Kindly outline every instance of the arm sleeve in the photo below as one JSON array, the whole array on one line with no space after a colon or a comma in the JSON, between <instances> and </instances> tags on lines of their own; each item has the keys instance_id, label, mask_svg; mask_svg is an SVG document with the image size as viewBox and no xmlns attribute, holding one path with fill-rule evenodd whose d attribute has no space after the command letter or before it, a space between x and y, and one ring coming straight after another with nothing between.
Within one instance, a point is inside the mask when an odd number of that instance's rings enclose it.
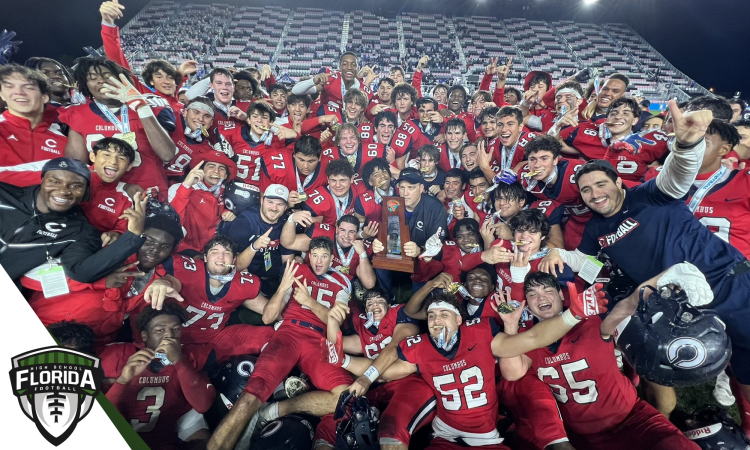
<instances>
[{"instance_id":1,"label":"arm sleeve","mask_svg":"<svg viewBox=\"0 0 750 450\"><path fill-rule=\"evenodd\" d=\"M210 79L211 78L207 77L201 80L196 83L186 91L186 96L188 100L192 100L199 96L204 95L208 92L210 85Z\"/></svg>"},{"instance_id":2,"label":"arm sleeve","mask_svg":"<svg viewBox=\"0 0 750 450\"><path fill-rule=\"evenodd\" d=\"M317 92L313 78L300 82L294 85L292 89L292 93L296 95L311 95Z\"/></svg>"},{"instance_id":3,"label":"arm sleeve","mask_svg":"<svg viewBox=\"0 0 750 450\"><path fill-rule=\"evenodd\" d=\"M568 265L574 272L579 272L583 265L589 255L585 254L581 250L577 249L574 251L568 251L561 249L556 249L564 263Z\"/></svg>"},{"instance_id":4,"label":"arm sleeve","mask_svg":"<svg viewBox=\"0 0 750 450\"><path fill-rule=\"evenodd\" d=\"M701 138L699 142L691 148L685 149L680 148L675 141L670 148L670 152L661 171L656 178L656 184L659 190L675 199L681 199L687 194L689 189L694 181L703 159L706 148L705 139Z\"/></svg>"},{"instance_id":5,"label":"arm sleeve","mask_svg":"<svg viewBox=\"0 0 750 450\"><path fill-rule=\"evenodd\" d=\"M119 33L119 27L109 25L102 23L101 30L101 35L106 57L127 69L132 71L132 70L128 62L122 49Z\"/></svg>"},{"instance_id":6,"label":"arm sleeve","mask_svg":"<svg viewBox=\"0 0 750 450\"><path fill-rule=\"evenodd\" d=\"M489 91L490 86L494 75L489 74L485 72L482 78L479 86L479 90L482 90Z\"/></svg>"},{"instance_id":7,"label":"arm sleeve","mask_svg":"<svg viewBox=\"0 0 750 450\"><path fill-rule=\"evenodd\" d=\"M144 242L143 238L127 231L109 246L102 248L98 232L92 227L90 232L84 232L76 242L68 246L62 253L61 260L67 276L72 279L84 283L92 283L108 275L125 261L131 255L138 251Z\"/></svg>"},{"instance_id":8,"label":"arm sleeve","mask_svg":"<svg viewBox=\"0 0 750 450\"><path fill-rule=\"evenodd\" d=\"M501 108L504 106L508 105L505 101L504 97L505 93L505 88L503 85L503 87L499 89L497 88L494 90L493 95L493 101L497 107Z\"/></svg>"},{"instance_id":9,"label":"arm sleeve","mask_svg":"<svg viewBox=\"0 0 750 450\"><path fill-rule=\"evenodd\" d=\"M543 128L543 125L540 117L538 116L530 115L529 118L527 126L536 130L540 130L540 132Z\"/></svg>"},{"instance_id":10,"label":"arm sleeve","mask_svg":"<svg viewBox=\"0 0 750 450\"><path fill-rule=\"evenodd\" d=\"M216 394L215 389L206 376L198 372L186 361L185 356L175 364L176 372L184 395L188 402L198 413L203 414L211 407Z\"/></svg>"},{"instance_id":11,"label":"arm sleeve","mask_svg":"<svg viewBox=\"0 0 750 450\"><path fill-rule=\"evenodd\" d=\"M110 388L106 394L107 398L119 412L123 410L122 405L123 399L124 401L123 395L125 391L125 385L115 382Z\"/></svg>"},{"instance_id":12,"label":"arm sleeve","mask_svg":"<svg viewBox=\"0 0 750 450\"><path fill-rule=\"evenodd\" d=\"M419 98L423 96L421 88L422 88L422 81L424 72L415 70L412 80L412 85L415 89L417 91L418 97Z\"/></svg>"},{"instance_id":13,"label":"arm sleeve","mask_svg":"<svg viewBox=\"0 0 750 450\"><path fill-rule=\"evenodd\" d=\"M266 89L270 89L273 85L277 84L277 81L273 73L271 73L271 74L264 82Z\"/></svg>"}]
</instances>

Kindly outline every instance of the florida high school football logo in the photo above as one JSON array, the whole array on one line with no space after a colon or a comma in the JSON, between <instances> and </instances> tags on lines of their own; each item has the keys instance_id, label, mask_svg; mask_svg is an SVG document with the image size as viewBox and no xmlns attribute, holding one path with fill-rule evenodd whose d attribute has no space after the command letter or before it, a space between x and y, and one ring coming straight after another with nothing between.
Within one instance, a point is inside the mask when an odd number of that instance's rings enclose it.
<instances>
[{"instance_id":1,"label":"florida high school football logo","mask_svg":"<svg viewBox=\"0 0 750 450\"><path fill-rule=\"evenodd\" d=\"M36 425L42 436L57 447L72 434L78 422L84 418L91 409L94 399L100 390L103 375L99 359L78 351L60 347L51 346L24 353L12 358L12 367L10 375L14 393L18 398L22 410Z\"/></svg>"}]
</instances>

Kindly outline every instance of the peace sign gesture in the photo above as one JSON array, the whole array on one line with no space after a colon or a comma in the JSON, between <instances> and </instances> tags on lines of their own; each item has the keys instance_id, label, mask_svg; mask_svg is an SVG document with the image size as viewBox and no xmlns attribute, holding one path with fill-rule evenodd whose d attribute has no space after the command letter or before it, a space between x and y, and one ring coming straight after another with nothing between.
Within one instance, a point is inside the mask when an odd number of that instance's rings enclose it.
<instances>
[{"instance_id":1,"label":"peace sign gesture","mask_svg":"<svg viewBox=\"0 0 750 450\"><path fill-rule=\"evenodd\" d=\"M486 68L486 69L485 73L489 75L494 75L497 73L497 69L498 57L491 57L490 59L490 63Z\"/></svg>"},{"instance_id":2,"label":"peace sign gesture","mask_svg":"<svg viewBox=\"0 0 750 450\"><path fill-rule=\"evenodd\" d=\"M141 236L144 231L146 211L146 206L148 202L148 196L141 192L137 192L133 198L133 206L123 212L119 219L128 219L128 230L137 236Z\"/></svg>"}]
</instances>

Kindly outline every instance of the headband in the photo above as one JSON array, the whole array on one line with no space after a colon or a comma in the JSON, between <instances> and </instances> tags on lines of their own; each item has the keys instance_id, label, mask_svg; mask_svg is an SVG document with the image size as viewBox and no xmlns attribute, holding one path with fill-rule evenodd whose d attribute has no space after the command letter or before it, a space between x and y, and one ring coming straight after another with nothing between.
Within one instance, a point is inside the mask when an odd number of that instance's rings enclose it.
<instances>
[{"instance_id":1,"label":"headband","mask_svg":"<svg viewBox=\"0 0 750 450\"><path fill-rule=\"evenodd\" d=\"M458 309L450 303L442 301L439 301L432 303L427 309L428 312L434 309L446 309L451 311L460 316L461 315Z\"/></svg>"},{"instance_id":2,"label":"headband","mask_svg":"<svg viewBox=\"0 0 750 450\"><path fill-rule=\"evenodd\" d=\"M201 102L194 102L189 104L186 108L186 109L190 109L199 110L209 113L213 118L215 113L215 112L213 108Z\"/></svg>"},{"instance_id":3,"label":"headband","mask_svg":"<svg viewBox=\"0 0 750 450\"><path fill-rule=\"evenodd\" d=\"M577 91L571 88L564 88L557 91L556 94L568 93L572 93L573 94L579 99L583 98L582 97Z\"/></svg>"}]
</instances>

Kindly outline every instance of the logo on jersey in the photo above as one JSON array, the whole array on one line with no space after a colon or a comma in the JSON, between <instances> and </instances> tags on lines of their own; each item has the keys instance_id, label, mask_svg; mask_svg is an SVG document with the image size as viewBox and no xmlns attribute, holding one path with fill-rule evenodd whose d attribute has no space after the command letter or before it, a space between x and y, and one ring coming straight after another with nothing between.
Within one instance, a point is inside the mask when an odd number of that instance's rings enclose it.
<instances>
[{"instance_id":1,"label":"logo on jersey","mask_svg":"<svg viewBox=\"0 0 750 450\"><path fill-rule=\"evenodd\" d=\"M691 338L683 337L674 340L670 342L667 348L667 353L668 359L674 366L685 369L693 369L701 366L706 361L707 351L703 343L698 340Z\"/></svg>"},{"instance_id":2,"label":"logo on jersey","mask_svg":"<svg viewBox=\"0 0 750 450\"><path fill-rule=\"evenodd\" d=\"M617 241L621 239L631 232L641 224L632 218L628 218L621 223L616 232L608 234L599 238L599 243L602 249L614 245Z\"/></svg>"},{"instance_id":3,"label":"logo on jersey","mask_svg":"<svg viewBox=\"0 0 750 450\"><path fill-rule=\"evenodd\" d=\"M79 421L86 417L92 406L94 399L100 390L103 374L99 359L79 351L55 346L51 346L30 351L13 357L10 374L13 391L24 414L36 424L38 430L47 441L56 446L60 445L71 435Z\"/></svg>"}]
</instances>

